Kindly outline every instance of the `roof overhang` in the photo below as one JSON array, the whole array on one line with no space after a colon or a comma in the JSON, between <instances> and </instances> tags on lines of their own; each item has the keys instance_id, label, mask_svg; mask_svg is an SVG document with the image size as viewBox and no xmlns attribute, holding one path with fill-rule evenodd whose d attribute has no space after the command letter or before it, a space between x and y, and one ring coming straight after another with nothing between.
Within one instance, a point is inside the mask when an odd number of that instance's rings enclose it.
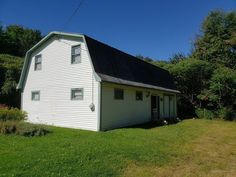
<instances>
[{"instance_id":1,"label":"roof overhang","mask_svg":"<svg viewBox=\"0 0 236 177\"><path fill-rule=\"evenodd\" d=\"M138 87L146 88L151 89L162 91L174 93L181 93L177 90L169 89L168 88L160 87L152 85L146 84L143 83L130 81L114 77L111 76L98 73L99 77L100 75L101 81L113 83L118 84L131 86Z\"/></svg>"}]
</instances>

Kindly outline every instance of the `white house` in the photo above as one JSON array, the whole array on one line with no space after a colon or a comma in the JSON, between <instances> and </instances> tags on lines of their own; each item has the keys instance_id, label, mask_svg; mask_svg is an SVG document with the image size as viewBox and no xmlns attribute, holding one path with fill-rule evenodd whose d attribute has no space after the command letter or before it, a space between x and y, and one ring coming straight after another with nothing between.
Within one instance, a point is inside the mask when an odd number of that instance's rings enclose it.
<instances>
[{"instance_id":1,"label":"white house","mask_svg":"<svg viewBox=\"0 0 236 177\"><path fill-rule=\"evenodd\" d=\"M106 130L120 127L143 123L160 118L171 118L177 116L176 101L176 95L178 92L174 84L173 79L167 71L139 59L84 35L58 32L51 32L32 48L27 52L23 68L18 86L22 93L22 109L28 113L28 121L35 123L39 123L65 127L84 129L96 131Z\"/></svg>"}]
</instances>

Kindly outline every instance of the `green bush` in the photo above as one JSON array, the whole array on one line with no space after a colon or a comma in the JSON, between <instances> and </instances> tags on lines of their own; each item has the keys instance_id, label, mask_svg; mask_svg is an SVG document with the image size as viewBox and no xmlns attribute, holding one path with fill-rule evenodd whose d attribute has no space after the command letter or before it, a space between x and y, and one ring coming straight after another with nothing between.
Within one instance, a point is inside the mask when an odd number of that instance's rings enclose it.
<instances>
[{"instance_id":1,"label":"green bush","mask_svg":"<svg viewBox=\"0 0 236 177\"><path fill-rule=\"evenodd\" d=\"M41 125L36 125L19 121L12 121L6 120L8 121L0 121L0 133L3 134L13 134L25 136L29 137L36 136L43 136L51 132L43 126Z\"/></svg>"},{"instance_id":2,"label":"green bush","mask_svg":"<svg viewBox=\"0 0 236 177\"><path fill-rule=\"evenodd\" d=\"M232 120L236 120L236 114L234 110L233 112L233 109L225 107L222 108L217 111L217 115L219 118L232 121Z\"/></svg>"},{"instance_id":3,"label":"green bush","mask_svg":"<svg viewBox=\"0 0 236 177\"><path fill-rule=\"evenodd\" d=\"M0 109L0 121L4 121L17 120L15 121L25 120L27 116L27 113L24 111L22 111L17 108L13 108L7 109L9 108L2 108L4 109Z\"/></svg>"},{"instance_id":4,"label":"green bush","mask_svg":"<svg viewBox=\"0 0 236 177\"><path fill-rule=\"evenodd\" d=\"M17 134L20 135L29 137L36 136L43 136L51 132L43 126L42 125L38 125L27 123L21 123L17 129Z\"/></svg>"},{"instance_id":5,"label":"green bush","mask_svg":"<svg viewBox=\"0 0 236 177\"><path fill-rule=\"evenodd\" d=\"M16 133L17 128L19 123L18 121L0 121L0 133L3 134L12 134Z\"/></svg>"},{"instance_id":6,"label":"green bush","mask_svg":"<svg viewBox=\"0 0 236 177\"><path fill-rule=\"evenodd\" d=\"M213 112L204 108L205 109L198 108L198 110L197 108L195 112L198 118L211 119L215 118L215 116Z\"/></svg>"}]
</instances>

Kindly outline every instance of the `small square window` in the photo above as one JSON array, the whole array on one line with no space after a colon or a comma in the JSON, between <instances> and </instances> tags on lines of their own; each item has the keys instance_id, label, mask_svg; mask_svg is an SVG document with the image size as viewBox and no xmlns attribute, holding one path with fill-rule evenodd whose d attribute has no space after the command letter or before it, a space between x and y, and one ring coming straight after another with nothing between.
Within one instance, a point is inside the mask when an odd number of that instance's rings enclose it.
<instances>
[{"instance_id":1,"label":"small square window","mask_svg":"<svg viewBox=\"0 0 236 177\"><path fill-rule=\"evenodd\" d=\"M32 91L31 96L31 100L34 101L39 101L40 99L40 91Z\"/></svg>"},{"instance_id":2,"label":"small square window","mask_svg":"<svg viewBox=\"0 0 236 177\"><path fill-rule=\"evenodd\" d=\"M34 70L41 70L42 68L42 55L38 55L36 56L35 57L35 65Z\"/></svg>"},{"instance_id":3,"label":"small square window","mask_svg":"<svg viewBox=\"0 0 236 177\"><path fill-rule=\"evenodd\" d=\"M81 63L81 46L79 45L75 46L72 46L71 53L71 62L72 64Z\"/></svg>"},{"instance_id":4,"label":"small square window","mask_svg":"<svg viewBox=\"0 0 236 177\"><path fill-rule=\"evenodd\" d=\"M136 91L136 100L138 100L142 101L143 99L143 92L139 91Z\"/></svg>"},{"instance_id":5,"label":"small square window","mask_svg":"<svg viewBox=\"0 0 236 177\"><path fill-rule=\"evenodd\" d=\"M125 99L124 98L124 90L123 89L119 89L115 88L114 91L114 99L121 100Z\"/></svg>"},{"instance_id":6,"label":"small square window","mask_svg":"<svg viewBox=\"0 0 236 177\"><path fill-rule=\"evenodd\" d=\"M73 88L75 89L71 89L71 100L83 100L83 88Z\"/></svg>"}]
</instances>

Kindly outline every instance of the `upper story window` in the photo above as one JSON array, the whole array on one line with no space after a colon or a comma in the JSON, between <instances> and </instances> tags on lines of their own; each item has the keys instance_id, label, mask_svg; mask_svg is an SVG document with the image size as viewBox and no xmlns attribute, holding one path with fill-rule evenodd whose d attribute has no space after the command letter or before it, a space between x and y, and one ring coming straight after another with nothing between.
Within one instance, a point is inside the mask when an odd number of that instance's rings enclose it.
<instances>
[{"instance_id":1,"label":"upper story window","mask_svg":"<svg viewBox=\"0 0 236 177\"><path fill-rule=\"evenodd\" d=\"M83 100L83 88L74 88L72 89L71 90L71 100Z\"/></svg>"},{"instance_id":2,"label":"upper story window","mask_svg":"<svg viewBox=\"0 0 236 177\"><path fill-rule=\"evenodd\" d=\"M75 45L77 46L72 46L71 53L71 64L81 63L81 45Z\"/></svg>"},{"instance_id":3,"label":"upper story window","mask_svg":"<svg viewBox=\"0 0 236 177\"><path fill-rule=\"evenodd\" d=\"M141 91L136 91L136 100L138 100L142 101L143 99L143 92Z\"/></svg>"},{"instance_id":4,"label":"upper story window","mask_svg":"<svg viewBox=\"0 0 236 177\"><path fill-rule=\"evenodd\" d=\"M40 99L40 91L32 91L31 96L31 100L34 101L39 101Z\"/></svg>"},{"instance_id":5,"label":"upper story window","mask_svg":"<svg viewBox=\"0 0 236 177\"><path fill-rule=\"evenodd\" d=\"M37 70L41 70L42 68L42 55L38 55L36 56L35 57L35 63L34 70L36 71Z\"/></svg>"},{"instance_id":6,"label":"upper story window","mask_svg":"<svg viewBox=\"0 0 236 177\"><path fill-rule=\"evenodd\" d=\"M122 89L115 88L114 91L114 99L121 100L125 99L124 98L124 90Z\"/></svg>"}]
</instances>

